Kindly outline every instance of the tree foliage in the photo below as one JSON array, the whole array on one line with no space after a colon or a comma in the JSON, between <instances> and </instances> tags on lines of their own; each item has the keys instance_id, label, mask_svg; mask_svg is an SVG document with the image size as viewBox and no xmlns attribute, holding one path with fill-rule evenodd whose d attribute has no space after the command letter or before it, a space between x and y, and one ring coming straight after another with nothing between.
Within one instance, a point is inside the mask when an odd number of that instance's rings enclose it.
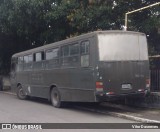
<instances>
[{"instance_id":1,"label":"tree foliage","mask_svg":"<svg viewBox=\"0 0 160 132\"><path fill-rule=\"evenodd\" d=\"M9 71L9 67L11 55L17 52L29 49L57 41L81 34L97 30L121 30L124 25L124 16L126 12L134 10L154 3L159 2L159 0L120 0L0 0L0 51L0 63L1 71ZM159 54L160 50L159 41L160 43L160 34L158 34L158 28L160 28L160 6L156 6L151 8L135 13L128 15L128 30L138 31L146 33L148 35L149 49L149 54Z\"/></svg>"}]
</instances>

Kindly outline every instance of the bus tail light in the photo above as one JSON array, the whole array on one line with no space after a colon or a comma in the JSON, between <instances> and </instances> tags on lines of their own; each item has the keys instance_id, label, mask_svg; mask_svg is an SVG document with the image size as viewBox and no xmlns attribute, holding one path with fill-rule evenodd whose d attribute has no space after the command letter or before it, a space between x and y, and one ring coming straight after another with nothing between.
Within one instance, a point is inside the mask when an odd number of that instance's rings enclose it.
<instances>
[{"instance_id":1,"label":"bus tail light","mask_svg":"<svg viewBox=\"0 0 160 132\"><path fill-rule=\"evenodd\" d=\"M103 91L103 82L96 82L96 90L99 91Z\"/></svg>"},{"instance_id":2,"label":"bus tail light","mask_svg":"<svg viewBox=\"0 0 160 132\"><path fill-rule=\"evenodd\" d=\"M146 79L146 88L149 88L150 86L150 79Z\"/></svg>"},{"instance_id":3,"label":"bus tail light","mask_svg":"<svg viewBox=\"0 0 160 132\"><path fill-rule=\"evenodd\" d=\"M144 89L138 89L138 92L144 92Z\"/></svg>"},{"instance_id":4,"label":"bus tail light","mask_svg":"<svg viewBox=\"0 0 160 132\"><path fill-rule=\"evenodd\" d=\"M113 92L107 92L106 95L113 95L115 93Z\"/></svg>"}]
</instances>

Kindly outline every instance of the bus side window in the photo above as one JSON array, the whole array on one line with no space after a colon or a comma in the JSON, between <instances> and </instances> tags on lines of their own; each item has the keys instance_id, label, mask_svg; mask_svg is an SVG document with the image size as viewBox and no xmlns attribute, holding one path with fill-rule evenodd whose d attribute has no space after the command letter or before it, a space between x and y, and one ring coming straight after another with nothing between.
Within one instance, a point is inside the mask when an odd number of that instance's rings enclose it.
<instances>
[{"instance_id":1,"label":"bus side window","mask_svg":"<svg viewBox=\"0 0 160 132\"><path fill-rule=\"evenodd\" d=\"M69 64L69 58L68 60L69 56L69 45L65 45L67 46L63 46L62 49L62 66L68 66Z\"/></svg>"},{"instance_id":2,"label":"bus side window","mask_svg":"<svg viewBox=\"0 0 160 132\"><path fill-rule=\"evenodd\" d=\"M47 69L51 69L58 66L59 64L59 48L56 48L52 49L46 50L45 54L46 58L46 67Z\"/></svg>"},{"instance_id":3,"label":"bus side window","mask_svg":"<svg viewBox=\"0 0 160 132\"><path fill-rule=\"evenodd\" d=\"M18 60L17 71L23 71L23 56L19 57L18 56Z\"/></svg>"},{"instance_id":4,"label":"bus side window","mask_svg":"<svg viewBox=\"0 0 160 132\"><path fill-rule=\"evenodd\" d=\"M46 50L46 60L51 60L57 58L58 56L59 49L57 48L52 49Z\"/></svg>"},{"instance_id":5,"label":"bus side window","mask_svg":"<svg viewBox=\"0 0 160 132\"><path fill-rule=\"evenodd\" d=\"M67 45L65 46L63 46L62 49L62 56L64 57L69 56L69 46Z\"/></svg>"},{"instance_id":6,"label":"bus side window","mask_svg":"<svg viewBox=\"0 0 160 132\"><path fill-rule=\"evenodd\" d=\"M90 44L89 41L84 41L82 42L81 43L81 48L80 46L81 54L81 67L88 67L89 65L89 48Z\"/></svg>"},{"instance_id":7,"label":"bus side window","mask_svg":"<svg viewBox=\"0 0 160 132\"><path fill-rule=\"evenodd\" d=\"M34 69L37 70L45 68L44 67L44 61L43 63L44 57L44 52L42 51L40 52L38 52L34 54Z\"/></svg>"},{"instance_id":8,"label":"bus side window","mask_svg":"<svg viewBox=\"0 0 160 132\"><path fill-rule=\"evenodd\" d=\"M77 43L75 44L73 44L69 46L69 48L70 54L69 52L70 55L69 62L71 66L78 66L79 64L79 44Z\"/></svg>"},{"instance_id":9,"label":"bus side window","mask_svg":"<svg viewBox=\"0 0 160 132\"><path fill-rule=\"evenodd\" d=\"M32 69L33 55L31 54L29 55L24 56L24 70L27 70L25 71L30 70Z\"/></svg>"},{"instance_id":10,"label":"bus side window","mask_svg":"<svg viewBox=\"0 0 160 132\"><path fill-rule=\"evenodd\" d=\"M74 44L69 46L70 56L74 55L78 55L79 53L79 44Z\"/></svg>"},{"instance_id":11,"label":"bus side window","mask_svg":"<svg viewBox=\"0 0 160 132\"><path fill-rule=\"evenodd\" d=\"M62 65L65 66L72 66L73 67L78 65L79 63L79 44L77 43L74 44L66 45L62 47Z\"/></svg>"},{"instance_id":12,"label":"bus side window","mask_svg":"<svg viewBox=\"0 0 160 132\"><path fill-rule=\"evenodd\" d=\"M42 52L39 52L35 54L35 61L37 62L42 61Z\"/></svg>"}]
</instances>

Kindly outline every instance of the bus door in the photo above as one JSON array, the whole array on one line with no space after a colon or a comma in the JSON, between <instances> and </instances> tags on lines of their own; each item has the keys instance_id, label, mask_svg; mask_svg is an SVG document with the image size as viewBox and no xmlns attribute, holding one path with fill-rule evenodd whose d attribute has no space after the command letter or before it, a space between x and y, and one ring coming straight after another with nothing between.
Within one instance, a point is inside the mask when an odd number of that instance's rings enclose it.
<instances>
[{"instance_id":1,"label":"bus door","mask_svg":"<svg viewBox=\"0 0 160 132\"><path fill-rule=\"evenodd\" d=\"M47 93L47 88L43 85L45 84L44 79L44 74L45 76L44 72L45 66L44 57L44 53L45 52L41 51L34 54L34 56L35 60L33 64L33 70L30 74L31 93L30 94L34 96L43 97L48 96L46 95Z\"/></svg>"}]
</instances>

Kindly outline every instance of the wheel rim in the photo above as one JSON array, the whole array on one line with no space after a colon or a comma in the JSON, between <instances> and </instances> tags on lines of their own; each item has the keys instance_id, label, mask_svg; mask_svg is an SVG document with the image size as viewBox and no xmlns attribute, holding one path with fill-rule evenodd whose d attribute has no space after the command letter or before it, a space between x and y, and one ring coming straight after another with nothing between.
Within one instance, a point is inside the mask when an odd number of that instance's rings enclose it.
<instances>
[{"instance_id":1,"label":"wheel rim","mask_svg":"<svg viewBox=\"0 0 160 132\"><path fill-rule=\"evenodd\" d=\"M21 87L19 90L19 95L21 98L25 98L26 96L24 93L23 89Z\"/></svg>"},{"instance_id":2,"label":"wheel rim","mask_svg":"<svg viewBox=\"0 0 160 132\"><path fill-rule=\"evenodd\" d=\"M52 94L52 101L54 106L57 106L59 102L59 96L57 92L55 91L53 91Z\"/></svg>"}]
</instances>

